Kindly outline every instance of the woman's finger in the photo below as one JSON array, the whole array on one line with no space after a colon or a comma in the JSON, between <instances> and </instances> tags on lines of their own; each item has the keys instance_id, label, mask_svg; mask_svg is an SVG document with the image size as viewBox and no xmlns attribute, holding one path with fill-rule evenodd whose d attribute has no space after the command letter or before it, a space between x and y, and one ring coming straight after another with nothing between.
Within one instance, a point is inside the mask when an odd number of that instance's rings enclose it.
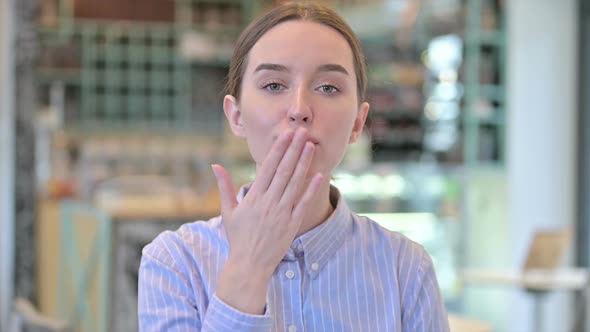
<instances>
[{"instance_id":1,"label":"woman's finger","mask_svg":"<svg viewBox=\"0 0 590 332\"><path fill-rule=\"evenodd\" d=\"M294 134L293 130L288 130L277 137L269 153L263 162L261 166L257 171L256 178L249 191L261 193L266 192L274 177L278 166L279 165L293 138Z\"/></svg>"},{"instance_id":2,"label":"woman's finger","mask_svg":"<svg viewBox=\"0 0 590 332\"><path fill-rule=\"evenodd\" d=\"M325 179L321 173L317 173L311 180L302 197L297 203L294 208L292 214L293 218L291 219L299 223L306 217L306 214L320 189L321 185Z\"/></svg>"},{"instance_id":3,"label":"woman's finger","mask_svg":"<svg viewBox=\"0 0 590 332\"><path fill-rule=\"evenodd\" d=\"M315 149L314 143L306 142L292 177L290 177L283 194L280 200L282 204L293 207L300 196L304 186L309 168L312 162Z\"/></svg>"},{"instance_id":4,"label":"woman's finger","mask_svg":"<svg viewBox=\"0 0 590 332\"><path fill-rule=\"evenodd\" d=\"M268 193L278 202L281 198L289 182L292 177L296 167L299 162L303 148L306 143L308 136L306 129L298 129L295 133L293 140L280 162L268 189Z\"/></svg>"},{"instance_id":5,"label":"woman's finger","mask_svg":"<svg viewBox=\"0 0 590 332\"><path fill-rule=\"evenodd\" d=\"M231 212L238 203L236 196L236 192L232 182L231 177L225 168L220 165L215 164L211 166L216 178L221 200L221 208L222 216L227 214Z\"/></svg>"}]
</instances>

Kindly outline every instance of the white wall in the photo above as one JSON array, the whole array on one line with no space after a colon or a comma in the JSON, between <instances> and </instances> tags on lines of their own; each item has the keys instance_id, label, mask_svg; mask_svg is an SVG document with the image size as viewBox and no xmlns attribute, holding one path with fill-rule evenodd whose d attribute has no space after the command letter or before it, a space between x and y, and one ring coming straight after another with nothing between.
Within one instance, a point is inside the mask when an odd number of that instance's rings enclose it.
<instances>
[{"instance_id":1,"label":"white wall","mask_svg":"<svg viewBox=\"0 0 590 332\"><path fill-rule=\"evenodd\" d=\"M506 0L508 29L507 82L508 104L507 159L510 238L513 254L510 259L513 268L519 268L527 251L531 234L539 228L552 228L568 225L575 226L575 207L576 127L577 97L578 13L576 0ZM570 331L572 305L571 298L566 293L549 295L543 309L545 327L542 332ZM532 331L532 302L528 295L515 291L511 298L509 323L512 331Z\"/></svg>"},{"instance_id":2,"label":"white wall","mask_svg":"<svg viewBox=\"0 0 590 332\"><path fill-rule=\"evenodd\" d=\"M12 0L0 0L0 331L8 331L10 322L9 315L12 304L13 284L13 269L14 207L13 191L14 185L14 133L13 122L14 114L13 59Z\"/></svg>"}]
</instances>

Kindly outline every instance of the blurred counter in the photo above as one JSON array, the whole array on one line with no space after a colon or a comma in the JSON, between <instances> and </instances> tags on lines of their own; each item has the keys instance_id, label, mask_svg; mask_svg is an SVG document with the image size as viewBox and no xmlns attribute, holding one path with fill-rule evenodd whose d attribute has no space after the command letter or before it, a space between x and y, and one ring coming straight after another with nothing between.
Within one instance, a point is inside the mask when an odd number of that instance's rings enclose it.
<instances>
[{"instance_id":1,"label":"blurred counter","mask_svg":"<svg viewBox=\"0 0 590 332\"><path fill-rule=\"evenodd\" d=\"M91 316L96 320L88 324L111 322L104 330L121 331L137 330L136 321L127 318L136 316L137 290L137 278L142 248L165 230L175 230L183 224L197 220L206 220L218 214L219 198L216 191L200 194L190 191L159 186L159 193L144 190L124 193L105 186L96 195L93 201L72 200L40 199L39 213L36 226L38 236L37 253L39 260L37 279L39 311L46 316L71 321L70 315L78 315L77 321L82 327ZM84 288L82 299L74 295ZM89 310L87 315L77 310ZM147 181L150 185L154 185L154 181ZM110 319L100 320L110 315Z\"/></svg>"},{"instance_id":2,"label":"blurred counter","mask_svg":"<svg viewBox=\"0 0 590 332\"><path fill-rule=\"evenodd\" d=\"M97 208L107 213L114 219L146 218L151 219L190 219L199 216L213 216L219 214L220 199L217 190L213 187L206 191L200 193L186 186L175 186L169 183L165 179L156 177L135 176L120 179L104 184L95 195L94 204Z\"/></svg>"}]
</instances>

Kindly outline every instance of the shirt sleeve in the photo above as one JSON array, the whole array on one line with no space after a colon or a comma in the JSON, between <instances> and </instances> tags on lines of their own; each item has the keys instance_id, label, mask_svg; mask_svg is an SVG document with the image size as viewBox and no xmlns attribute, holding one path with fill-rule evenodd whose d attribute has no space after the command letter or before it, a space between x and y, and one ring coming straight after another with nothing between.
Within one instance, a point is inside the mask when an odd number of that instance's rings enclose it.
<instances>
[{"instance_id":1,"label":"shirt sleeve","mask_svg":"<svg viewBox=\"0 0 590 332\"><path fill-rule=\"evenodd\" d=\"M449 327L448 316L445 307L443 298L440 291L431 257L421 246L415 244L411 254L405 255L404 263L408 269L404 274L405 280L400 280L402 285L402 327L403 332L428 332L432 331L443 332L449 332Z\"/></svg>"},{"instance_id":2,"label":"shirt sleeve","mask_svg":"<svg viewBox=\"0 0 590 332\"><path fill-rule=\"evenodd\" d=\"M220 299L214 294L211 302L207 311L207 315L204 326L204 331L225 331L229 332L236 331L246 331L250 332L265 331L271 331L272 327L272 320L267 309L264 315L252 315L241 312L227 304Z\"/></svg>"},{"instance_id":3,"label":"shirt sleeve","mask_svg":"<svg viewBox=\"0 0 590 332\"><path fill-rule=\"evenodd\" d=\"M158 246L157 241L147 246L143 251L139 272L138 289L138 316L139 330L144 332L161 331L243 332L271 331L272 325L272 318L267 310L264 315L251 315L238 311L225 303L214 294L211 298L205 313L199 312L197 304L206 302L194 297L203 297L207 295L195 292L185 272L180 269L175 259L180 259L167 250L165 246Z\"/></svg>"}]
</instances>

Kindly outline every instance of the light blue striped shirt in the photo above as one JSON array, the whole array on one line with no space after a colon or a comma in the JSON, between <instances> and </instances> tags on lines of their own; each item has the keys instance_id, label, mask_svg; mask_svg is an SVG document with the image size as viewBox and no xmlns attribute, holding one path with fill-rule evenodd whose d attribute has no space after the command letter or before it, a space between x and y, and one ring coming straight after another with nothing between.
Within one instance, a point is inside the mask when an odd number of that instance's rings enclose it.
<instances>
[{"instance_id":1,"label":"light blue striped shirt","mask_svg":"<svg viewBox=\"0 0 590 332\"><path fill-rule=\"evenodd\" d=\"M228 245L220 216L207 221L185 224L174 232L166 231L144 248L139 274L139 291L138 310L140 331L212 331L216 332L259 331L401 331L445 332L449 330L446 312L430 257L423 247L400 234L386 230L370 219L352 213L340 196L338 190L332 186L331 200L336 207L332 215L322 224L296 238L288 252L276 269L268 286L266 309L264 315L251 315L236 310L218 298L215 293L218 278L228 255ZM246 194L248 185L239 190L238 201Z\"/></svg>"}]
</instances>

